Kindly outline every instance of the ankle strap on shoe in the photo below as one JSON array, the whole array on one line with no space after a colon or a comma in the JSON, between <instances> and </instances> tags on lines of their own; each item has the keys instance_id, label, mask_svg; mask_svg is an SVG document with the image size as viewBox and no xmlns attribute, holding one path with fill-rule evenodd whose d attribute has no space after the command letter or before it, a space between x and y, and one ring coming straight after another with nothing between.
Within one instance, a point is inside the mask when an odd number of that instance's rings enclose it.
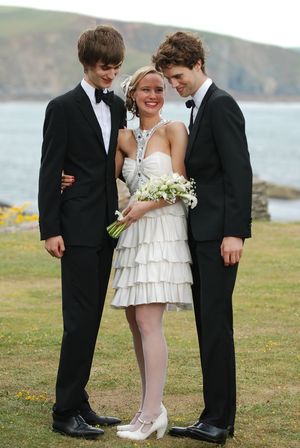
<instances>
[{"instance_id":1,"label":"ankle strap on shoe","mask_svg":"<svg viewBox=\"0 0 300 448\"><path fill-rule=\"evenodd\" d=\"M139 417L138 416L138 421L143 425L141 426L148 425L152 425L153 423L153 421L149 421L143 420Z\"/></svg>"}]
</instances>

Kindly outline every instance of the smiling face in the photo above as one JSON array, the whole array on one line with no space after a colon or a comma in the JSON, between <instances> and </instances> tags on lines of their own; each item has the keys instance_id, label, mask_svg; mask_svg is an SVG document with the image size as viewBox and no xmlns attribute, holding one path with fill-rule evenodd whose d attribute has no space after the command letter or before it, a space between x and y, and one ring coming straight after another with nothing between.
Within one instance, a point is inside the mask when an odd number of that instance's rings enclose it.
<instances>
[{"instance_id":1,"label":"smiling face","mask_svg":"<svg viewBox=\"0 0 300 448\"><path fill-rule=\"evenodd\" d=\"M136 103L138 110L140 116L142 112L146 115L152 115L159 112L162 108L164 104L164 100L165 90L163 78L159 74L155 73L149 73L140 80L133 93L132 96Z\"/></svg>"},{"instance_id":2,"label":"smiling face","mask_svg":"<svg viewBox=\"0 0 300 448\"><path fill-rule=\"evenodd\" d=\"M122 62L116 65L106 65L99 61L93 66L89 66L85 67L85 73L84 77L87 82L91 85L96 88L105 89L111 87L113 81L118 74L121 68Z\"/></svg>"},{"instance_id":3,"label":"smiling face","mask_svg":"<svg viewBox=\"0 0 300 448\"><path fill-rule=\"evenodd\" d=\"M187 67L183 66L172 65L167 68L163 69L164 76L165 76L171 86L177 90L178 94L182 97L187 97L192 95L196 93L207 77L201 70L201 63L200 61L191 69Z\"/></svg>"}]
</instances>

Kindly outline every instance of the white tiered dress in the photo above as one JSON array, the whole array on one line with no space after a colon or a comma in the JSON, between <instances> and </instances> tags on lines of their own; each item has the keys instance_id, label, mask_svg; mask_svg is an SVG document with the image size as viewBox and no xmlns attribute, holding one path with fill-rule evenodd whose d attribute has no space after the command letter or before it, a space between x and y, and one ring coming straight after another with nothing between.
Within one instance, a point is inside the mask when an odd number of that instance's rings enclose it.
<instances>
[{"instance_id":1,"label":"white tiered dress","mask_svg":"<svg viewBox=\"0 0 300 448\"><path fill-rule=\"evenodd\" d=\"M192 309L192 295L191 291L192 277L190 266L191 257L187 241L187 232L186 207L182 201L178 201L174 204L165 206L148 212L141 218L122 233L117 244L113 266L115 270L113 285L115 292L111 306L117 308L124 308L143 304L156 303L174 304L169 309L174 309L174 305L179 308ZM157 151L144 158L143 155L146 149L146 144L139 159L125 158L123 166L122 173L131 194L130 202L134 200L134 193L142 183L147 182L152 177L172 173L171 157L163 152Z\"/></svg>"}]
</instances>

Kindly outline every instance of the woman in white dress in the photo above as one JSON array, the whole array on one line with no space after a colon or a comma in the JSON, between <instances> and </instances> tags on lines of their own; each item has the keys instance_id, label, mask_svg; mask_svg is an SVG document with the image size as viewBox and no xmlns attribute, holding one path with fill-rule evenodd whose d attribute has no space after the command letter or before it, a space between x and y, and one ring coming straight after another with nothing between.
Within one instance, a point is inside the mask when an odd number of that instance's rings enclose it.
<instances>
[{"instance_id":1,"label":"woman in white dress","mask_svg":"<svg viewBox=\"0 0 300 448\"><path fill-rule=\"evenodd\" d=\"M171 205L164 200L154 201L136 201L134 195L137 189L152 177L175 172L185 176L184 160L188 137L184 123L167 121L161 118L160 112L164 104L165 88L163 75L150 65L139 69L123 83L126 107L135 116L139 118L139 128L134 130L126 129L120 130L116 155L116 176L123 175L131 195L128 207L123 212L126 228L122 233L117 244L114 262L115 273L113 283L115 293L111 305L116 308L124 308L133 338L133 342L141 379L141 397L139 409L129 424L117 426L117 435L122 438L133 440L144 440L153 432L157 432L157 438L163 437L167 427L167 412L162 402L167 366L167 348L163 328L163 314L167 306L191 308L192 298L191 288L192 278L190 267L191 259L187 241L186 205L180 200Z\"/></svg>"},{"instance_id":2,"label":"woman in white dress","mask_svg":"<svg viewBox=\"0 0 300 448\"><path fill-rule=\"evenodd\" d=\"M129 205L123 213L127 228L120 236L116 250L114 262L115 273L113 286L116 290L112 303L113 307L125 308L126 315L133 337L134 347L140 372L142 388L140 408L129 425L118 426L118 437L134 440L146 439L155 430L158 438L163 436L167 426L167 413L162 403L162 399L167 367L167 349L163 329L163 314L167 304L174 304L179 307L185 308L191 305L192 299L191 289L192 277L189 264L191 260L187 242L186 208L181 200L171 205L164 201L135 201L134 196L135 191L152 177L175 172L185 176L184 159L188 136L184 124L179 122L169 122L161 118L160 112L164 104L165 88L163 75L149 65L138 70L124 84L126 106L129 111L139 118L139 128L134 130L126 129L120 130L116 158L116 175L122 173L131 194Z\"/></svg>"}]
</instances>

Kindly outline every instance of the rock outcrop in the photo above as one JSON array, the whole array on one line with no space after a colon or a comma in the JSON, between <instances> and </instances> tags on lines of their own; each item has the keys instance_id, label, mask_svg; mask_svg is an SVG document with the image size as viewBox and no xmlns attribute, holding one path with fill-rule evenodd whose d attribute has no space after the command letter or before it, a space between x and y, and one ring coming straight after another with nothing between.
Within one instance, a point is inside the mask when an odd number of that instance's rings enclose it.
<instances>
[{"instance_id":1,"label":"rock outcrop","mask_svg":"<svg viewBox=\"0 0 300 448\"><path fill-rule=\"evenodd\" d=\"M267 186L267 182L261 180L257 178L254 178L253 182L252 205L252 220L270 220L270 215L268 211L268 205Z\"/></svg>"}]
</instances>

